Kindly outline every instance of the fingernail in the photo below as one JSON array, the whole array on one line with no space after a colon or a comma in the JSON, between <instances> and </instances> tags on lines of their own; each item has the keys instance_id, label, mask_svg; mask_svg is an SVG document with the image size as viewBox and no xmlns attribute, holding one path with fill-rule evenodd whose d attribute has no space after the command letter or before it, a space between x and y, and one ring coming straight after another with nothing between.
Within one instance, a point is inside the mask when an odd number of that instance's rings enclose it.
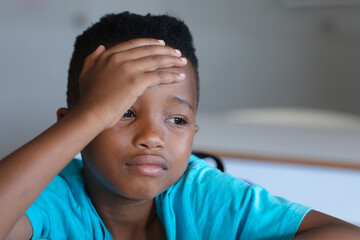
<instances>
[{"instance_id":1,"label":"fingernail","mask_svg":"<svg viewBox=\"0 0 360 240\"><path fill-rule=\"evenodd\" d=\"M161 45L165 45L165 41L163 40L158 40L158 41Z\"/></svg>"},{"instance_id":2,"label":"fingernail","mask_svg":"<svg viewBox=\"0 0 360 240\"><path fill-rule=\"evenodd\" d=\"M179 73L178 78L181 79L185 79L185 75L186 77L185 73Z\"/></svg>"},{"instance_id":3,"label":"fingernail","mask_svg":"<svg viewBox=\"0 0 360 240\"><path fill-rule=\"evenodd\" d=\"M182 58L179 60L183 63L187 63L187 59L186 58Z\"/></svg>"},{"instance_id":4,"label":"fingernail","mask_svg":"<svg viewBox=\"0 0 360 240\"><path fill-rule=\"evenodd\" d=\"M181 56L181 51L177 49L175 49L175 51L176 55Z\"/></svg>"},{"instance_id":5,"label":"fingernail","mask_svg":"<svg viewBox=\"0 0 360 240\"><path fill-rule=\"evenodd\" d=\"M105 50L105 46L103 45L99 45L96 50L96 51L100 51L99 50L104 48Z\"/></svg>"}]
</instances>

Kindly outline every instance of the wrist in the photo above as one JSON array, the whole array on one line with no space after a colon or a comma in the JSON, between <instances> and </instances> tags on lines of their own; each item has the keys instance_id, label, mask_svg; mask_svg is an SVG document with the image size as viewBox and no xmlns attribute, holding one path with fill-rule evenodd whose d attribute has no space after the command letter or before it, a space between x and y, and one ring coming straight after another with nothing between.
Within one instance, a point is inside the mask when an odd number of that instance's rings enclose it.
<instances>
[{"instance_id":1,"label":"wrist","mask_svg":"<svg viewBox=\"0 0 360 240\"><path fill-rule=\"evenodd\" d=\"M107 129L104 114L99 111L95 109L89 108L86 103L79 102L75 107L71 109L68 115L68 119L73 119L79 121L83 123L83 126L86 126L89 130L92 129L98 134L106 129Z\"/></svg>"}]
</instances>

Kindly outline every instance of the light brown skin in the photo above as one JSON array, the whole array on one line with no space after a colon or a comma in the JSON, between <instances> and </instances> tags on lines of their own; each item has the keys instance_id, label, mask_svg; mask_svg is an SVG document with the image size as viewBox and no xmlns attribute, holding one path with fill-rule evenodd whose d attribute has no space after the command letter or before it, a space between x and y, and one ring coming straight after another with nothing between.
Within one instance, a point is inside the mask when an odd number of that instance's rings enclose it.
<instances>
[{"instance_id":1,"label":"light brown skin","mask_svg":"<svg viewBox=\"0 0 360 240\"><path fill-rule=\"evenodd\" d=\"M75 154L83 149L85 179L90 196L100 216L115 239L161 239L165 237L165 231L155 211L154 197L175 183L185 171L194 136L198 129L195 120L196 103L194 91L194 73L191 65L181 61L180 56L175 50L154 39L137 39L119 44L108 50L101 46L86 59L80 81L81 98L76 107L70 110L63 108L58 110L58 122L34 139L4 159L0 163L0 239L29 239L32 234L31 224L24 213L46 186L71 160ZM312 210L303 220L297 234L299 239L359 239L360 231L356 226ZM154 155L166 160L166 168L163 173L157 176L146 176L132 172L127 164L140 155ZM129 109L133 109L135 116L122 114ZM182 119L186 119L187 123L183 124ZM178 73L185 73L185 77Z\"/></svg>"}]
</instances>

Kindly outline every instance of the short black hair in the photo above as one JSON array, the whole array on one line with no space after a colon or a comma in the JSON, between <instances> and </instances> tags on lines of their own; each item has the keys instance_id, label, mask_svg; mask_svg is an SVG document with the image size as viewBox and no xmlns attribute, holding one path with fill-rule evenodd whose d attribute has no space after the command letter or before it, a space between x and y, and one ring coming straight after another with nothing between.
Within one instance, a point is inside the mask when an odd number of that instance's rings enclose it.
<instances>
[{"instance_id":1,"label":"short black hair","mask_svg":"<svg viewBox=\"0 0 360 240\"><path fill-rule=\"evenodd\" d=\"M176 18L166 15L154 15L148 14L144 16L127 12L115 14L109 14L104 16L96 23L91 26L75 39L74 50L70 63L68 73L67 104L70 109L75 106L79 100L80 95L79 88L79 78L85 58L96 49L99 45L103 45L107 48L119 43L136 38L152 38L164 40L167 45L176 49L179 49L192 65L195 75L195 83L196 105L198 105L199 99L199 85L198 62L193 44L193 39L189 29L184 22Z\"/></svg>"}]
</instances>

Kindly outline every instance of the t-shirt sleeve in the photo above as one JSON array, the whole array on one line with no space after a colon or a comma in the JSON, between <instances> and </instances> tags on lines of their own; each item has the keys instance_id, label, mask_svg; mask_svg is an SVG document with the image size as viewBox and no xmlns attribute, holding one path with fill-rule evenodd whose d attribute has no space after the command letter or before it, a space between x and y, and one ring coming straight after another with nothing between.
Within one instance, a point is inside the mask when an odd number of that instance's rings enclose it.
<instances>
[{"instance_id":1,"label":"t-shirt sleeve","mask_svg":"<svg viewBox=\"0 0 360 240\"><path fill-rule=\"evenodd\" d=\"M239 202L233 204L233 206L230 205L229 208L235 211L238 209L243 213L239 218L238 232L237 235L242 237L240 239L289 239L294 237L303 218L310 209L307 207L297 203L290 202L283 198L271 195L269 192L260 186L256 185L252 185L247 187L244 192L244 195Z\"/></svg>"},{"instance_id":2,"label":"t-shirt sleeve","mask_svg":"<svg viewBox=\"0 0 360 240\"><path fill-rule=\"evenodd\" d=\"M193 210L199 218L197 224L203 228L210 236L220 232L222 234L227 233L233 239L288 239L293 238L303 218L309 210L308 207L288 201L285 199L271 195L267 190L258 185L251 185L228 174L224 174L217 170L208 166L204 166L194 178L193 186L191 194L196 197L192 198L193 206L202 206L202 209L194 208Z\"/></svg>"},{"instance_id":3,"label":"t-shirt sleeve","mask_svg":"<svg viewBox=\"0 0 360 240\"><path fill-rule=\"evenodd\" d=\"M66 215L70 215L74 214L73 209L76 209L76 202L71 202L72 196L71 191L69 186L63 178L56 176L49 184L36 200L29 208L26 212L26 214L32 224L33 234L32 239L66 239L66 236L63 236L64 231L66 233L67 227L70 224L68 219L72 219L76 224L76 215L70 218Z\"/></svg>"},{"instance_id":4,"label":"t-shirt sleeve","mask_svg":"<svg viewBox=\"0 0 360 240\"><path fill-rule=\"evenodd\" d=\"M175 223L173 228L175 232L176 238L181 238L195 236L191 239L289 239L294 237L303 218L311 208L285 200L287 199L274 196L260 186L256 185L251 185L228 174L224 174L218 170L211 167L202 160L198 160L190 163L187 171L184 176L171 190L172 191L161 199L166 204L166 198L172 198L168 202L173 202L170 206L174 208L174 211L163 215L168 220L172 218ZM170 227L169 223L164 223Z\"/></svg>"}]
</instances>

